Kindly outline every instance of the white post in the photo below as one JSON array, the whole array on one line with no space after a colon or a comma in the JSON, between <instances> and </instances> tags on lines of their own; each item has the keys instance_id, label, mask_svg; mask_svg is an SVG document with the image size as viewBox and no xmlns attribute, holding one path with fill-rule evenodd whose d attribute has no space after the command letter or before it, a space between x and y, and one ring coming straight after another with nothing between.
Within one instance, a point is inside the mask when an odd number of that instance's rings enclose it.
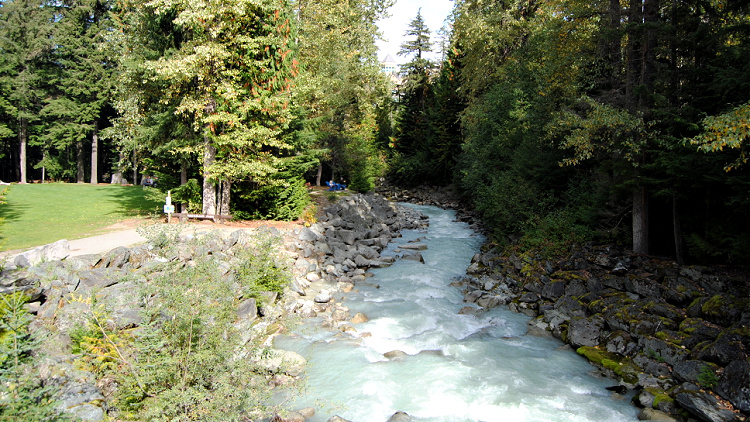
<instances>
[{"instance_id":1,"label":"white post","mask_svg":"<svg viewBox=\"0 0 750 422\"><path fill-rule=\"evenodd\" d=\"M164 211L167 215L167 222L170 223L171 221L171 214L174 213L174 205L172 205L171 196L171 191L168 191L168 194L166 198L166 202L164 206Z\"/></svg>"}]
</instances>

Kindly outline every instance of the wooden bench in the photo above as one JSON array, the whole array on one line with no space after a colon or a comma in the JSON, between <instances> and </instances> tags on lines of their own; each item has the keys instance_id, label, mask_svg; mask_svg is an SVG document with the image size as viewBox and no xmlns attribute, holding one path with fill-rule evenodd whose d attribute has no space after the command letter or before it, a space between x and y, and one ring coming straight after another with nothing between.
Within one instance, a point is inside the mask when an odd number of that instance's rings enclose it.
<instances>
[{"instance_id":1,"label":"wooden bench","mask_svg":"<svg viewBox=\"0 0 750 422\"><path fill-rule=\"evenodd\" d=\"M211 220L216 223L222 223L227 220L231 220L233 216L227 215L219 215L203 214L181 213L172 213L172 217L177 217L182 222L192 219L207 220Z\"/></svg>"}]
</instances>

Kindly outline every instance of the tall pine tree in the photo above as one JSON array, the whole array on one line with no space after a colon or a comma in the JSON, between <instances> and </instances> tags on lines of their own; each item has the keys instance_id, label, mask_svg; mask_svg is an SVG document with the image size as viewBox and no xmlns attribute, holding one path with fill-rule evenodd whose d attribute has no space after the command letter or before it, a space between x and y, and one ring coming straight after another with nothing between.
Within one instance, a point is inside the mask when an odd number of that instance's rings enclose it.
<instances>
[{"instance_id":1,"label":"tall pine tree","mask_svg":"<svg viewBox=\"0 0 750 422\"><path fill-rule=\"evenodd\" d=\"M15 180L26 184L28 167L27 148L32 132L32 125L38 122L43 100L45 96L44 87L46 69L49 63L47 59L52 47L51 35L53 18L53 9L44 2L30 0L0 1L2 11L0 15L0 88L4 97L4 110L13 122L7 124L0 134L6 136L14 134L17 140L17 170Z\"/></svg>"},{"instance_id":2,"label":"tall pine tree","mask_svg":"<svg viewBox=\"0 0 750 422\"><path fill-rule=\"evenodd\" d=\"M85 161L84 152L84 141L91 142L90 183L98 184L99 168L99 130L104 126L106 117L103 115L112 95L115 61L111 54L112 50L109 45L108 35L113 28L110 18L110 3L105 0L85 0L81 1L65 1L60 5L54 32L55 47L53 53L53 59L57 66L51 85L51 94L42 112L51 121L41 140L48 151L41 165L60 167L70 167L69 163L54 163L64 159L65 152L72 149L75 153L75 180L79 183L84 182ZM56 157L51 154L51 149L57 149Z\"/></svg>"}]
</instances>

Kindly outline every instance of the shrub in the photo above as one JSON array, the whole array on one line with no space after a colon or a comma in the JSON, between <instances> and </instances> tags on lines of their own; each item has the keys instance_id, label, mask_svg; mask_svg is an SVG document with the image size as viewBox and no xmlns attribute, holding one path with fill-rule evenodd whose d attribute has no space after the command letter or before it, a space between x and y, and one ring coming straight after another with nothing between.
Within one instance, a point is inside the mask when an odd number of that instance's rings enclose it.
<instances>
[{"instance_id":1,"label":"shrub","mask_svg":"<svg viewBox=\"0 0 750 422\"><path fill-rule=\"evenodd\" d=\"M32 319L23 306L29 298L19 292L0 296L0 421L61 421L70 420L67 416L59 413L54 408L55 403L52 398L54 390L42 383L34 366L36 362L35 355L40 346L40 340L28 330Z\"/></svg>"},{"instance_id":2,"label":"shrub","mask_svg":"<svg viewBox=\"0 0 750 422\"><path fill-rule=\"evenodd\" d=\"M718 382L718 378L714 370L708 365L704 365L701 369L697 379L701 387L705 388L712 389L716 386Z\"/></svg>"},{"instance_id":3,"label":"shrub","mask_svg":"<svg viewBox=\"0 0 750 422\"><path fill-rule=\"evenodd\" d=\"M202 189L197 179L189 179L186 184L173 188L171 194L174 203L188 203L188 212L194 213L198 213L202 212Z\"/></svg>"},{"instance_id":4,"label":"shrub","mask_svg":"<svg viewBox=\"0 0 750 422\"><path fill-rule=\"evenodd\" d=\"M255 418L267 413L270 401L265 384L265 370L259 368L249 357L262 355L259 340L251 339L235 325L239 303L247 297L259 297L262 291L280 291L288 280L282 265L276 262L276 239L270 236L261 236L245 245L235 245L231 272L210 254L200 254L188 265L175 261L161 264L148 282L143 284L140 294L147 299L143 317L148 322L141 326L123 354L127 360L128 371L118 371L119 388L115 404L121 413L119 417L132 420L217 420L236 421ZM214 234L196 240L198 247L221 242Z\"/></svg>"},{"instance_id":5,"label":"shrub","mask_svg":"<svg viewBox=\"0 0 750 422\"><path fill-rule=\"evenodd\" d=\"M304 180L297 178L292 178L288 180L278 181L273 184L257 187L242 185L237 186L239 198L232 201L232 213L236 218L245 219L264 219L290 221L296 220L310 203L310 199Z\"/></svg>"}]
</instances>

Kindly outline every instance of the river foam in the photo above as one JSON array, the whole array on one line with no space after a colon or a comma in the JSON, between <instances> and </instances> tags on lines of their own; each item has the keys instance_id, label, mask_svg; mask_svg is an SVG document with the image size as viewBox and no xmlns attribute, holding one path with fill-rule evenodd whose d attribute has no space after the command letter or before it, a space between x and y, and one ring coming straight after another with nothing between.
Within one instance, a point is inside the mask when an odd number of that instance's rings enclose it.
<instances>
[{"instance_id":1,"label":"river foam","mask_svg":"<svg viewBox=\"0 0 750 422\"><path fill-rule=\"evenodd\" d=\"M556 339L526 335L528 317L499 307L476 315L461 315L457 312L465 305L461 291L448 285L456 278L462 276L483 240L462 223L453 222L453 212L431 207L416 207L431 217L428 233L406 232L384 254L399 255L399 244L417 240L429 246L422 253L425 263L400 259L390 267L373 270L375 277L346 295L344 303L353 313L361 312L369 316L369 322L358 324L352 338L342 337L340 333L312 327L312 323L299 329L296 336L277 340L276 347L300 352L308 360L307 387L295 403L296 407L314 406L317 410L312 422L325 421L334 414L355 422L385 422L395 411L404 411L420 421L450 422L479 421L636 421L636 411L626 399L614 397L604 388L616 382L591 376L592 366ZM389 359L385 353L400 351Z\"/></svg>"}]
</instances>

